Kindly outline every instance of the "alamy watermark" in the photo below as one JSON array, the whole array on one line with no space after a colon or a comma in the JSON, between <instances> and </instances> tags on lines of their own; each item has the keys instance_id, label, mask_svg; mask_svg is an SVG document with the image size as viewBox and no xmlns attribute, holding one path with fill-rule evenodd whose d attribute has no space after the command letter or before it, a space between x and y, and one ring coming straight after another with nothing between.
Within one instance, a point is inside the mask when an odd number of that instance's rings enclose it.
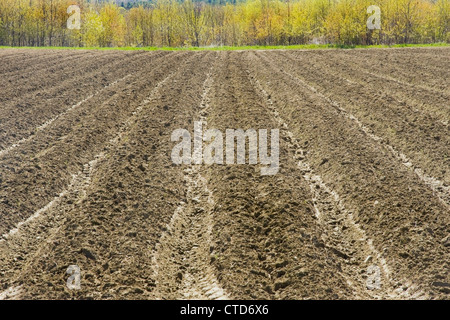
<instances>
[{"instance_id":1,"label":"alamy watermark","mask_svg":"<svg viewBox=\"0 0 450 320\"><path fill-rule=\"evenodd\" d=\"M274 175L278 173L279 169L279 129L272 129L270 133L271 137L270 146L270 157L268 153L268 129L259 129L258 132L254 129L249 129L245 131L242 129L226 129L225 134L225 150L224 147L224 135L220 130L214 129L209 129L203 133L203 126L202 122L194 122L194 128L193 151L191 135L187 129L178 129L172 132L171 141L176 142L181 140L172 150L171 156L173 163L180 165L182 164L189 165L194 164L199 165L204 163L208 165L215 164L226 165L239 164L246 164L246 145L248 145L248 164L253 165L258 164L258 154L259 156L259 163L268 167L261 167L261 175ZM237 149L235 153L235 141L237 146Z\"/></svg>"},{"instance_id":2,"label":"alamy watermark","mask_svg":"<svg viewBox=\"0 0 450 320\"><path fill-rule=\"evenodd\" d=\"M66 273L70 275L70 276L67 280L67 288L70 290L80 290L81 288L81 271L78 265L70 265L67 270Z\"/></svg>"},{"instance_id":3,"label":"alamy watermark","mask_svg":"<svg viewBox=\"0 0 450 320\"><path fill-rule=\"evenodd\" d=\"M372 5L367 8L367 13L372 15L368 17L367 24L367 28L370 30L380 30L381 28L381 8L375 5Z\"/></svg>"},{"instance_id":4,"label":"alamy watermark","mask_svg":"<svg viewBox=\"0 0 450 320\"><path fill-rule=\"evenodd\" d=\"M81 11L79 6L75 5L68 6L67 13L70 14L70 15L67 21L67 28L71 30L77 29L78 31L81 27Z\"/></svg>"}]
</instances>

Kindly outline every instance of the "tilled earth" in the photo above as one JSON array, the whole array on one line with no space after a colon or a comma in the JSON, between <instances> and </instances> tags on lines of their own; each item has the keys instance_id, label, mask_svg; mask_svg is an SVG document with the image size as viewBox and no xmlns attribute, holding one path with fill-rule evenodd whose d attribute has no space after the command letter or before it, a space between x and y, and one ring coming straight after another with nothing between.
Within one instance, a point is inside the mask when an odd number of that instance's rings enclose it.
<instances>
[{"instance_id":1,"label":"tilled earth","mask_svg":"<svg viewBox=\"0 0 450 320\"><path fill-rule=\"evenodd\" d=\"M0 299L450 299L450 111L449 48L403 49L296 51L179 52L31 50L0 49ZM173 130L182 129L192 131L197 120L207 129L280 129L280 171L274 176L261 176L260 165L175 165L171 159ZM71 264L81 269L81 290L70 290L66 285Z\"/></svg>"}]
</instances>

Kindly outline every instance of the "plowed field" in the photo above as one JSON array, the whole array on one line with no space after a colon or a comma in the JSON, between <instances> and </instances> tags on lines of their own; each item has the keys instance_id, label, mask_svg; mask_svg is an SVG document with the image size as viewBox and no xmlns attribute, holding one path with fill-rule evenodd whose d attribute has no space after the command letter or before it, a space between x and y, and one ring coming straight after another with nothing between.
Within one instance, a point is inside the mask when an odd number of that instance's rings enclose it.
<instances>
[{"instance_id":1,"label":"plowed field","mask_svg":"<svg viewBox=\"0 0 450 320\"><path fill-rule=\"evenodd\" d=\"M450 77L450 48L368 49L364 50L188 52L30 50L0 49L0 299L445 299L450 299ZM206 129L280 129L280 169L276 175L262 176L258 165L177 165L172 162L172 131L182 128L193 132L195 122L201 121ZM69 290L66 284L68 266L77 264L81 271L81 290Z\"/></svg>"}]
</instances>

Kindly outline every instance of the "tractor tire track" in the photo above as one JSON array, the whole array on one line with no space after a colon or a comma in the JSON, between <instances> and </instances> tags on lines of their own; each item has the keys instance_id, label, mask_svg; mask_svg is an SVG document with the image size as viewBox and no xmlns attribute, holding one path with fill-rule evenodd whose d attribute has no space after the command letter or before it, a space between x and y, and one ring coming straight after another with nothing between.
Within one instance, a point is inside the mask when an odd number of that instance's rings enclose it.
<instances>
[{"instance_id":1,"label":"tractor tire track","mask_svg":"<svg viewBox=\"0 0 450 320\"><path fill-rule=\"evenodd\" d=\"M212 193L208 188L206 179L202 176L201 169L197 166L193 166L184 170L184 177L187 188L187 203L183 202L177 207L171 220L157 245L152 264L155 266L156 291L160 293L160 298L171 299L228 299L227 295L220 286L210 263L210 252L212 232L212 209L214 205ZM206 126L205 113L209 107L208 96L213 80L211 76L211 69L203 85L203 91L201 103L202 113L199 120ZM173 290L168 284L173 284L175 279L177 290Z\"/></svg>"},{"instance_id":2,"label":"tractor tire track","mask_svg":"<svg viewBox=\"0 0 450 320\"><path fill-rule=\"evenodd\" d=\"M130 161L140 156L161 158L160 152L152 154L152 144L146 146L146 151L136 147L136 140L145 135L155 136L164 127L161 123L155 127L150 122L155 108L163 110L167 93L182 79L190 78L196 72L190 72L189 68L194 68L208 61L206 56L202 60L196 60L201 54L181 53L184 61L152 91L151 95L139 105L117 134L103 150L105 154L91 176L89 186L83 188L84 198L76 201L70 200L66 202L72 206L63 211L64 220L55 224L55 230L51 232L47 230L45 234L52 234L51 238L40 242L39 251L29 249L25 252L36 252L22 262L28 266L25 271L22 264L9 259L10 263L17 266L15 276L9 275L8 286L13 288L22 283L26 284L20 298L25 299L49 296L63 298L77 297L114 298L127 296L137 298L152 297L153 280L143 265L150 265L150 258L147 252L150 240L157 229L153 223L167 218L152 217L148 212L142 211L143 207L155 193L156 189L141 190L141 183L128 185L135 191L143 192L141 201L136 204L139 209L133 205L134 211L125 213L120 212L129 200L121 195L129 192L121 185L118 190L110 191L98 198L104 188L111 188L112 178L119 179L120 184L128 184L129 179L121 180L122 175L137 175L148 184L156 168L143 164L135 167L136 171L123 164L123 151L128 149L131 153L126 158ZM68 264L80 264L84 277L81 291L70 291L65 287L65 270ZM98 205L106 200L117 204L108 214L108 219L104 221L103 206ZM137 235L130 231L137 227L135 221L129 219L131 215L142 220L140 224L146 232ZM34 283L35 277L48 279L56 285L49 289L43 281L43 286ZM101 280L92 281L92 272L97 272L96 265L102 270ZM154 159L160 171L164 169L166 176L170 172L165 165L159 163ZM20 232L20 236L31 240L37 238L32 234ZM109 251L101 253L110 246L115 247L116 243L122 248ZM168 196L172 189L165 187L161 194ZM125 275L129 272L138 272L135 277L129 278ZM135 215L136 211L143 213L145 218ZM116 273L118 266L123 277ZM173 61L167 61L167 65L174 65ZM5 270L9 269L7 264L2 264ZM17 232L9 241L19 234ZM172 116L168 113L167 120ZM117 240L111 242L112 237ZM142 262L137 265L136 260Z\"/></svg>"},{"instance_id":3,"label":"tractor tire track","mask_svg":"<svg viewBox=\"0 0 450 320\"><path fill-rule=\"evenodd\" d=\"M302 144L308 146L308 156L310 164L322 178L325 184L335 191L345 203L345 208L353 213L353 218L366 233L374 248L378 250L389 266L393 289L407 297L424 297L441 296L440 289L430 284L434 275L441 277L439 270L443 270L446 249L441 244L445 242L448 207L433 192L430 185L425 184L416 173L402 163L385 147L362 130L355 120L332 105L333 109L327 110L326 106L331 104L305 82L298 81L297 77L279 68L279 64L266 58L264 54L257 52L253 63L258 79L278 107L280 114L284 119ZM436 252L441 258L429 254L427 259L432 259L433 263L427 263L429 270L426 274L418 271L423 267L419 261L405 269L400 261L409 257L406 251L414 252L414 243L422 243L429 235L421 232L425 229L438 232L430 234L429 250ZM418 217L431 211L438 217L435 224L429 220L425 223ZM404 243L412 242L405 249L392 245L393 237ZM402 220L405 227L397 224ZM421 189L415 191L412 186ZM367 204L361 208L361 202ZM386 216L395 212L394 216ZM379 196L384 197L381 202ZM359 204L355 205L356 198ZM417 203L419 197L421 202Z\"/></svg>"},{"instance_id":4,"label":"tractor tire track","mask_svg":"<svg viewBox=\"0 0 450 320\"><path fill-rule=\"evenodd\" d=\"M24 292L23 287L19 290L14 288L20 288L14 283L20 283L20 279L29 273L33 273L33 268L35 265L35 261L41 258L43 250L46 250L47 245L52 242L54 237L65 223L66 218L65 214L73 209L76 204L80 204L87 197L87 193L92 182L92 178L96 172L97 168L102 165L114 150L116 149L123 138L139 118L140 114L145 106L155 97L162 86L177 73L172 72L156 85L147 98L142 101L131 115L123 124L118 131L115 137L109 141L103 152L95 156L94 159L85 164L82 171L72 175L72 179L67 188L45 206L37 211L25 221L19 223L15 228L4 234L0 238L0 246L5 246L2 251L0 273L9 277L9 282L1 281L0 283L3 287L10 285L4 292L0 293L0 297L19 299ZM17 260L17 255L19 255L21 261L25 259L26 265L20 267L16 264L11 268L11 258L15 263ZM27 249L26 253L27 257L20 256L26 246ZM31 236L34 234L45 235L36 237ZM13 270L16 272L12 276ZM18 292L13 295L12 292Z\"/></svg>"},{"instance_id":5,"label":"tractor tire track","mask_svg":"<svg viewBox=\"0 0 450 320\"><path fill-rule=\"evenodd\" d=\"M288 125L280 115L269 95L263 88L254 75L249 72L249 77L275 118L286 134L284 138L295 151L295 159L298 163L298 167L302 174L304 180L308 182L313 197L312 199L318 223L327 231L325 246L347 261L343 268L348 283L355 290L355 299L387 299L410 298L411 296L407 293L398 294L393 287L390 277L390 269L384 257L373 245L373 240L368 237L365 232L353 218L353 213L346 209L344 202L338 194L324 183L320 175L316 174L307 161L305 155L307 151L299 147L300 142L289 129ZM367 286L365 275L368 267L372 265L381 266L382 270L380 282L384 284L381 292Z\"/></svg>"}]
</instances>

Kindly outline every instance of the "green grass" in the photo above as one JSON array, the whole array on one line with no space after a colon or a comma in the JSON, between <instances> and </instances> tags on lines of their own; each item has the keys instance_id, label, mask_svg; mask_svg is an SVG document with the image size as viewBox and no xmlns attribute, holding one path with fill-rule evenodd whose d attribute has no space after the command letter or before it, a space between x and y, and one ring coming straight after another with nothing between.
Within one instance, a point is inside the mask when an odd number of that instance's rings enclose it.
<instances>
[{"instance_id":1,"label":"green grass","mask_svg":"<svg viewBox=\"0 0 450 320\"><path fill-rule=\"evenodd\" d=\"M450 44L446 43L436 43L432 44L410 44L388 45L373 45L369 46L365 45L317 45L313 44L305 45L277 46L246 46L234 47L230 46L210 47L112 47L114 48L107 47L18 47L0 46L0 49L42 49L65 50L127 50L125 51L134 50L157 51L157 50L170 51L224 51L247 50L275 50L279 49L290 50L297 49L295 50L304 49L314 50L325 49L359 49L382 48L427 47L448 47Z\"/></svg>"}]
</instances>

